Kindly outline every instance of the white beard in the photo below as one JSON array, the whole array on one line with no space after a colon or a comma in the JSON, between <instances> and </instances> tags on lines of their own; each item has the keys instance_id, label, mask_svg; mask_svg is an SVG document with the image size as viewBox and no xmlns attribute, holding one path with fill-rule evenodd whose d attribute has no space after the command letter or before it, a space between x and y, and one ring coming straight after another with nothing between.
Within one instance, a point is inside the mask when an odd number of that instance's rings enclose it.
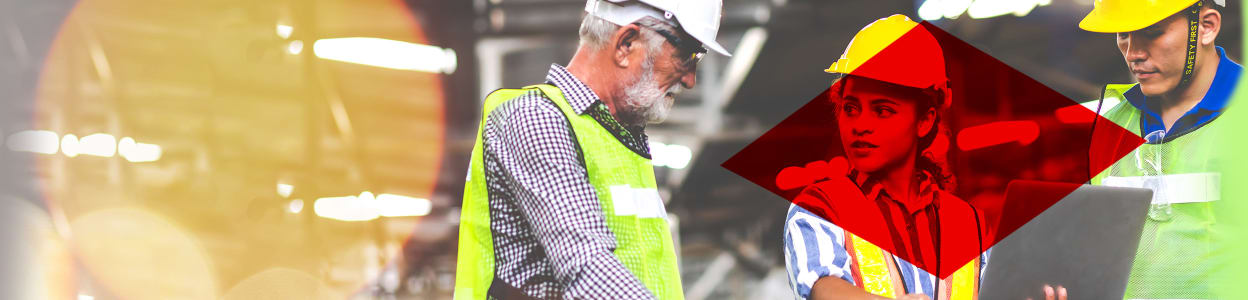
<instances>
[{"instance_id":1,"label":"white beard","mask_svg":"<svg viewBox=\"0 0 1248 300\"><path fill-rule=\"evenodd\" d=\"M684 90L680 84L675 84L665 91L660 89L653 71L654 60L650 59L643 63L642 75L625 88L623 105L621 110L624 122L648 123L653 124L662 122L666 119L674 102L674 96Z\"/></svg>"}]
</instances>

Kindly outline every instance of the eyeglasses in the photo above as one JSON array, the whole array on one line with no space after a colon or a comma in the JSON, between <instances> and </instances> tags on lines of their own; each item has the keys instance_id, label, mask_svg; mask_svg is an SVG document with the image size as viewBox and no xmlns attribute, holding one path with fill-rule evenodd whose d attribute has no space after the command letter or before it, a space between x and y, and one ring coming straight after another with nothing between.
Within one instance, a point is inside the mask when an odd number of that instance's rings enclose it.
<instances>
[{"instance_id":1,"label":"eyeglasses","mask_svg":"<svg viewBox=\"0 0 1248 300\"><path fill-rule=\"evenodd\" d=\"M699 41L688 39L683 39L676 34L664 29L659 28L639 23L638 25L648 28L658 33L679 50L680 54L677 56L685 70L692 70L708 52Z\"/></svg>"}]
</instances>

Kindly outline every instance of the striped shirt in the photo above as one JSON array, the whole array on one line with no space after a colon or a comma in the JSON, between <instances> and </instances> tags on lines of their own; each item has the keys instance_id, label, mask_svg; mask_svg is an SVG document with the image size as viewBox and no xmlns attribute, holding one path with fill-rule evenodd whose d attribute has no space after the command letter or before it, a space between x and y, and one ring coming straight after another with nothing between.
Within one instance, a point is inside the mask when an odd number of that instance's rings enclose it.
<instances>
[{"instance_id":1,"label":"striped shirt","mask_svg":"<svg viewBox=\"0 0 1248 300\"><path fill-rule=\"evenodd\" d=\"M840 227L797 205L792 205L787 215L783 238L786 262L791 286L798 299L809 299L814 282L823 277L835 277L857 285L851 273L851 266L854 262L845 246L846 232ZM866 198L880 204L880 210L886 213L886 220L911 220L907 222L889 222L895 245L902 251L910 251L911 255L932 251L931 234L911 234L910 239L904 238L898 233L929 232L928 215L933 214L932 203L936 193L934 185L927 179L921 181L919 197L916 201L902 202L889 197L880 184L866 184L868 193ZM938 278L899 256L893 255L907 294L920 293L936 299ZM987 264L988 252L980 253L982 274ZM869 183L854 171L851 176L857 178L856 182ZM819 189L808 187L803 196ZM822 195L818 197L831 197L836 195ZM917 244L926 244L923 248Z\"/></svg>"}]
</instances>

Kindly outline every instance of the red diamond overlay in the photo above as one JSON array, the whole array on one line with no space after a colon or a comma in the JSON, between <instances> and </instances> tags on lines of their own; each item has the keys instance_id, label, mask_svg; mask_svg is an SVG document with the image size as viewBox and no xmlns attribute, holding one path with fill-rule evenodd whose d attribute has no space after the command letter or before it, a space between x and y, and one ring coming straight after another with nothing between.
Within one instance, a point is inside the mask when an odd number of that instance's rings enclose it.
<instances>
[{"instance_id":1,"label":"red diamond overlay","mask_svg":"<svg viewBox=\"0 0 1248 300\"><path fill-rule=\"evenodd\" d=\"M906 72L906 66L896 63L897 57L913 56L914 48L904 47L914 30L927 30L936 38L944 53L953 97L952 106L943 112L941 118L948 134L937 137L930 148L947 154L946 170L952 172L956 185L946 190L979 210L981 224L975 226L975 218L940 218L940 226L954 230L941 230L938 255L915 255L908 251L895 251L893 236L879 214L848 213L863 210L880 211L871 199L865 199L861 190L843 175L847 168L844 151L833 112L832 93L826 90L721 165L722 166L792 202L810 184L848 188L854 191L830 196L828 202L802 201L799 205L929 272L945 278L1071 192L1144 142L1138 135L1120 127L928 22L923 22L855 70L854 74L881 72ZM1035 180L1059 183L1066 188L1044 194L1011 196L1006 204L1005 187L1013 180ZM836 58L831 55L812 64L811 68L822 68Z\"/></svg>"}]
</instances>

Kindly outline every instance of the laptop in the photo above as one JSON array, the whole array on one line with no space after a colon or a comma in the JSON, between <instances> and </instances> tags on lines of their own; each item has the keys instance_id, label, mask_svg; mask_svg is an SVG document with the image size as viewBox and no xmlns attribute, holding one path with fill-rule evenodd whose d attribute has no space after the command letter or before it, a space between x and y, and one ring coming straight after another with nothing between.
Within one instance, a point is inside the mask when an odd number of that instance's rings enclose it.
<instances>
[{"instance_id":1,"label":"laptop","mask_svg":"<svg viewBox=\"0 0 1248 300\"><path fill-rule=\"evenodd\" d=\"M1129 275L1152 197L1152 191L1147 189L1083 185L993 246L983 280L979 299L1044 299L1043 286L1047 284L1066 287L1070 299L1123 299ZM1059 184L1034 181L1014 181L1008 185L1006 195L1006 210L1019 199L1060 188Z\"/></svg>"}]
</instances>

